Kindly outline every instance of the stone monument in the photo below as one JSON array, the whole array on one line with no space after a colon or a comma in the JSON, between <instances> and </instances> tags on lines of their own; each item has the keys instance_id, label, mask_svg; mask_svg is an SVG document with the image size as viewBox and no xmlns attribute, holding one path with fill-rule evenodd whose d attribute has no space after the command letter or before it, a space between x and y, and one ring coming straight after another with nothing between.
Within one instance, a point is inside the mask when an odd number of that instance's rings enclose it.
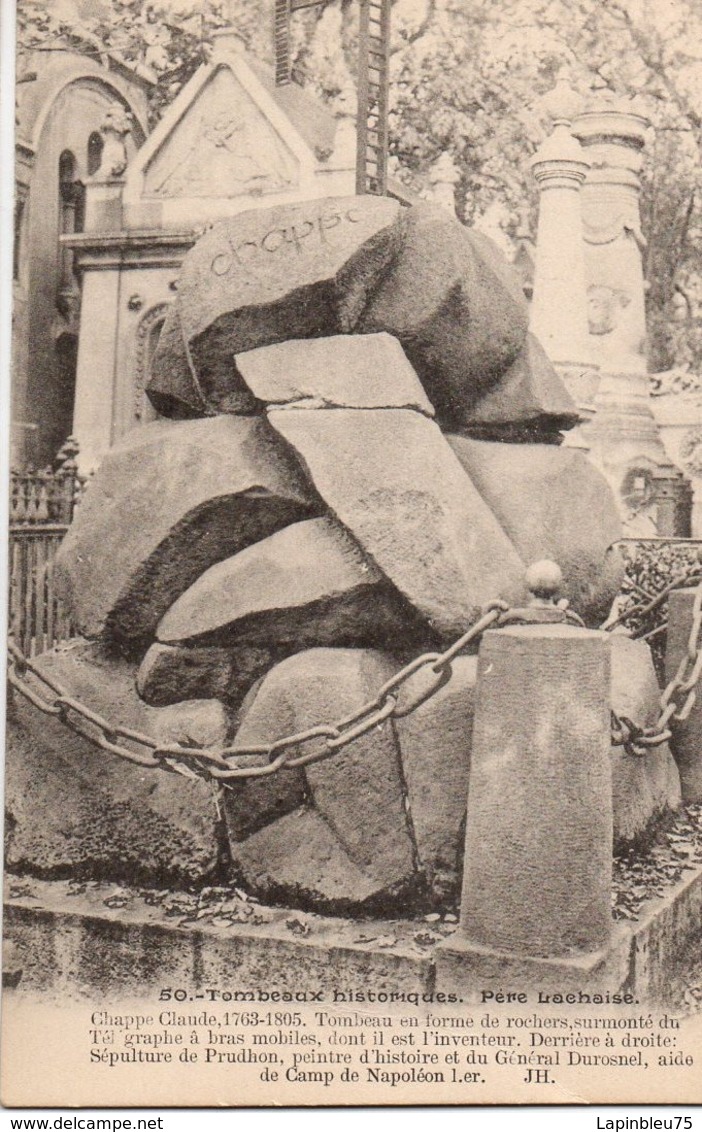
<instances>
[{"instance_id":1,"label":"stone monument","mask_svg":"<svg viewBox=\"0 0 702 1132\"><path fill-rule=\"evenodd\" d=\"M585 262L582 231L580 191L589 170L588 156L570 129L572 120L580 106L580 98L560 81L543 101L544 109L553 119L553 130L531 159L531 168L539 189L539 214L530 320L531 330L539 339L575 398L584 420L594 412L592 402L597 386L597 368L588 336Z\"/></svg>"},{"instance_id":2,"label":"stone monument","mask_svg":"<svg viewBox=\"0 0 702 1132\"><path fill-rule=\"evenodd\" d=\"M635 102L610 100L578 114L573 123L574 135L579 139L592 166L581 191L588 291L588 319L592 351L601 373L595 404L597 414L584 432L593 457L606 474L620 500L627 534L690 535L690 485L667 455L652 408L647 355L645 293L642 254L645 247L639 205L642 156L650 123Z\"/></svg>"},{"instance_id":3,"label":"stone monument","mask_svg":"<svg viewBox=\"0 0 702 1132\"><path fill-rule=\"evenodd\" d=\"M620 584L620 565L610 548L622 530L610 490L584 453L558 443L579 418L572 400L529 329L521 287L495 248L435 204L406 209L384 197L315 199L253 210L209 229L184 259L169 331L161 339L148 392L164 418L138 428L111 449L95 473L55 563L55 582L83 638L35 659L36 668L109 721L113 737L146 730L157 742L211 752L234 746L225 768L255 771L245 779L202 778L173 758L156 771L117 758L18 701L8 776L12 836L9 858L41 873L78 867L83 875L204 884L223 874L265 900L334 911L390 912L414 903L441 908L457 897L470 762L477 647L456 658L420 707L363 729L342 749L326 748L335 718L351 719L408 660L454 642L494 599L524 605L526 564L545 557L561 563L564 594L590 627L598 625ZM649 775L648 760L621 768L614 757L614 829L621 838L636 836L660 809L676 802L674 766L665 786L650 790L632 830L629 803L616 804L635 776ZM293 734L297 764L268 775L268 745Z\"/></svg>"}]
</instances>

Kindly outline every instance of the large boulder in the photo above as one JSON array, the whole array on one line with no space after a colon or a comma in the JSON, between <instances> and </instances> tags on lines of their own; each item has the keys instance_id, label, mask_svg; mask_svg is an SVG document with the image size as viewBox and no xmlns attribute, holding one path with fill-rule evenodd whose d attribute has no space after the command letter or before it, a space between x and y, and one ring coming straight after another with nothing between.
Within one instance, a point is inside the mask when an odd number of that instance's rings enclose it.
<instances>
[{"instance_id":1,"label":"large boulder","mask_svg":"<svg viewBox=\"0 0 702 1132\"><path fill-rule=\"evenodd\" d=\"M458 656L452 661L450 679L427 700L408 715L395 720L395 729L400 749L408 802L408 812L415 840L418 866L433 902L441 906L456 897L460 888L465 834L465 820L469 781L478 658L474 656Z\"/></svg>"},{"instance_id":2,"label":"large boulder","mask_svg":"<svg viewBox=\"0 0 702 1132\"><path fill-rule=\"evenodd\" d=\"M148 642L169 605L208 567L291 522L320 512L320 504L287 451L263 419L222 416L204 420L156 422L136 430L107 454L91 482L55 561L56 590L67 604L79 632L90 638L107 637L122 642Z\"/></svg>"},{"instance_id":3,"label":"large boulder","mask_svg":"<svg viewBox=\"0 0 702 1132\"><path fill-rule=\"evenodd\" d=\"M158 626L157 637L163 643L234 644L241 646L293 646L299 650L317 645L344 646L379 644L386 639L416 641L419 629L418 620L370 559L363 554L358 545L334 519L327 517L298 522L256 543L206 571L173 605Z\"/></svg>"},{"instance_id":4,"label":"large boulder","mask_svg":"<svg viewBox=\"0 0 702 1132\"><path fill-rule=\"evenodd\" d=\"M472 232L438 205L420 204L408 211L407 231L401 251L371 297L357 327L362 333L386 331L398 338L424 386L443 427L460 428L479 398L498 384L504 371L512 364L525 343L528 323L528 307L515 288L506 286L503 275L507 265L498 272L495 267L496 250L486 252L486 238L476 240Z\"/></svg>"},{"instance_id":5,"label":"large boulder","mask_svg":"<svg viewBox=\"0 0 702 1132\"><path fill-rule=\"evenodd\" d=\"M241 879L265 897L275 896L314 906L382 904L417 882L412 836L407 820L400 756L392 725L384 722L327 759L294 771L281 770L257 786L261 794L258 804L268 818L275 791L289 791L286 804L278 799L280 818L261 821L254 833L241 830L241 813L250 824L255 801L250 788L240 793L237 783L224 793L224 806L234 867ZM267 743L310 727L339 720L369 700L398 667L392 658L380 652L356 649L315 649L295 655L271 670L246 706L234 746ZM311 753L324 741L316 740L293 753ZM296 776L299 802L294 807Z\"/></svg>"},{"instance_id":6,"label":"large boulder","mask_svg":"<svg viewBox=\"0 0 702 1132\"><path fill-rule=\"evenodd\" d=\"M294 340L237 355L236 365L245 382L257 399L274 407L315 408L337 407L346 408L411 408L433 417L433 409L399 342L388 334L379 334L338 336L316 339Z\"/></svg>"},{"instance_id":7,"label":"large boulder","mask_svg":"<svg viewBox=\"0 0 702 1132\"><path fill-rule=\"evenodd\" d=\"M530 333L525 344L496 387L485 394L468 413L465 424L473 436L480 433L502 441L522 440L535 442L543 438L558 442L561 430L573 428L580 419L576 405L539 342Z\"/></svg>"},{"instance_id":8,"label":"large boulder","mask_svg":"<svg viewBox=\"0 0 702 1132\"><path fill-rule=\"evenodd\" d=\"M605 616L620 586L623 569L618 550L609 548L621 535L621 523L611 490L601 474L580 450L541 444L505 444L450 435L446 439L484 501L524 561L530 563L544 559L554 560L561 566L564 579L564 593L580 616L590 624L597 625Z\"/></svg>"},{"instance_id":9,"label":"large boulder","mask_svg":"<svg viewBox=\"0 0 702 1132\"><path fill-rule=\"evenodd\" d=\"M20 694L13 695L9 716L6 780L6 863L9 868L40 876L75 875L160 886L203 881L215 875L222 850L216 787L199 778L136 765L98 747L54 718L42 714ZM160 713L141 702L135 690L133 665L105 655L96 644L79 641L34 658L36 666L74 698L112 723L155 736Z\"/></svg>"},{"instance_id":10,"label":"large boulder","mask_svg":"<svg viewBox=\"0 0 702 1132\"><path fill-rule=\"evenodd\" d=\"M441 637L450 638L460 635L488 601L500 597L515 601L524 597L524 564L512 542L459 463L436 424L414 410L371 410L335 409L310 411L290 409L269 411L271 424L301 457L319 494L373 562Z\"/></svg>"},{"instance_id":11,"label":"large boulder","mask_svg":"<svg viewBox=\"0 0 702 1132\"><path fill-rule=\"evenodd\" d=\"M249 211L215 225L205 233L184 259L179 284L177 306L186 342L206 401L224 409L233 385L240 390L233 360L235 354L292 338L307 338L353 332L371 292L401 245L405 221L399 203L385 197L365 196L314 200Z\"/></svg>"},{"instance_id":12,"label":"large boulder","mask_svg":"<svg viewBox=\"0 0 702 1132\"><path fill-rule=\"evenodd\" d=\"M641 756L628 755L622 746L612 747L612 777L615 845L622 847L640 841L655 831L656 823L679 806L681 801L680 776L668 744L664 743ZM627 718L637 727L646 727L655 723L660 707L660 691L649 647L645 641L633 640L616 632L611 634L612 691L611 706L618 715Z\"/></svg>"}]
</instances>

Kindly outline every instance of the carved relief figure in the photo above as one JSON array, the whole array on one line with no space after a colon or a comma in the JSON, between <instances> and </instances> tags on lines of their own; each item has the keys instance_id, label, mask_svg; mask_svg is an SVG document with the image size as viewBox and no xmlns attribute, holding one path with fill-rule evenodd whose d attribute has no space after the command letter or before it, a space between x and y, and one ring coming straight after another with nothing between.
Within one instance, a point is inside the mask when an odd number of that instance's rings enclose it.
<instances>
[{"instance_id":1,"label":"carved relief figure","mask_svg":"<svg viewBox=\"0 0 702 1132\"><path fill-rule=\"evenodd\" d=\"M618 325L621 310L629 305L631 301L630 297L622 290L603 285L591 285L588 289L588 321L590 333L594 335L605 335L611 333Z\"/></svg>"},{"instance_id":2,"label":"carved relief figure","mask_svg":"<svg viewBox=\"0 0 702 1132\"><path fill-rule=\"evenodd\" d=\"M156 157L147 176L147 191L163 197L206 197L241 194L254 195L277 191L296 182L296 163L266 119L229 73L221 72L183 119L176 139L166 145Z\"/></svg>"}]
</instances>

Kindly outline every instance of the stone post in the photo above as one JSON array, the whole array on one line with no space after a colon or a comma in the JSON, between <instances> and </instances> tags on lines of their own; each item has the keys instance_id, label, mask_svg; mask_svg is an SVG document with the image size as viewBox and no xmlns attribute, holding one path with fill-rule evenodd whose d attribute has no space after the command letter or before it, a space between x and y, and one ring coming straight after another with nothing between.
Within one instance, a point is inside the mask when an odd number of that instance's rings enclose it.
<instances>
[{"instance_id":1,"label":"stone post","mask_svg":"<svg viewBox=\"0 0 702 1132\"><path fill-rule=\"evenodd\" d=\"M682 798L685 803L702 803L702 681L690 714L685 722L672 721L673 739L671 746L680 773ZM693 612L696 590L691 588L673 591L669 597L666 657L666 681L670 680L676 675L687 652L693 618ZM684 702L685 696L683 692L675 698L680 707Z\"/></svg>"},{"instance_id":2,"label":"stone post","mask_svg":"<svg viewBox=\"0 0 702 1132\"><path fill-rule=\"evenodd\" d=\"M554 131L539 148L531 161L531 168L539 188L540 197L530 327L563 377L584 416L590 416L597 378L588 336L585 267L581 217L580 190L588 172L589 164L582 147L570 131L570 121L579 106L579 99L560 82L544 101L545 108L554 118Z\"/></svg>"},{"instance_id":3,"label":"stone post","mask_svg":"<svg viewBox=\"0 0 702 1132\"><path fill-rule=\"evenodd\" d=\"M610 641L605 633L554 622L509 626L484 633L480 649L467 818L460 928L442 947L443 972L466 981L505 977L527 985L547 985L550 976L566 986L569 972L578 980L602 966L611 941L612 805L610 697Z\"/></svg>"},{"instance_id":4,"label":"stone post","mask_svg":"<svg viewBox=\"0 0 702 1132\"><path fill-rule=\"evenodd\" d=\"M647 366L645 291L642 252L645 247L640 218L640 176L645 142L650 123L631 101L614 101L579 114L573 121L574 134L579 138L592 166L581 192L582 201L591 350L602 374L595 402L595 417L584 431L594 459L606 475L620 499L625 521L628 517L620 489L631 468L670 464L651 407Z\"/></svg>"}]
</instances>

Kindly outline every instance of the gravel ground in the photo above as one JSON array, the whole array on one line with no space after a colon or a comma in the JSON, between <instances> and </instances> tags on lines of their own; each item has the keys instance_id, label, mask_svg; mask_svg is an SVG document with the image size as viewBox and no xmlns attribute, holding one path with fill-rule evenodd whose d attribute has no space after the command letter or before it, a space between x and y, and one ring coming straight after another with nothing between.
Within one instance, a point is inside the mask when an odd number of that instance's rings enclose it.
<instances>
[{"instance_id":1,"label":"gravel ground","mask_svg":"<svg viewBox=\"0 0 702 1132\"><path fill-rule=\"evenodd\" d=\"M643 904L649 898L664 896L668 888L683 879L685 872L702 864L702 805L688 805L671 824L661 831L649 850L640 855L624 854L615 857L614 864L612 904L614 919L637 921ZM668 986L661 1005L681 1013L696 1013L702 1011L702 925L700 925L700 935L692 941L670 974Z\"/></svg>"},{"instance_id":2,"label":"gravel ground","mask_svg":"<svg viewBox=\"0 0 702 1132\"><path fill-rule=\"evenodd\" d=\"M637 921L643 903L651 898L664 896L668 888L683 879L684 873L702 864L702 804L685 806L680 814L662 829L649 849L643 852L620 853L614 858L612 907L614 919Z\"/></svg>"}]
</instances>

